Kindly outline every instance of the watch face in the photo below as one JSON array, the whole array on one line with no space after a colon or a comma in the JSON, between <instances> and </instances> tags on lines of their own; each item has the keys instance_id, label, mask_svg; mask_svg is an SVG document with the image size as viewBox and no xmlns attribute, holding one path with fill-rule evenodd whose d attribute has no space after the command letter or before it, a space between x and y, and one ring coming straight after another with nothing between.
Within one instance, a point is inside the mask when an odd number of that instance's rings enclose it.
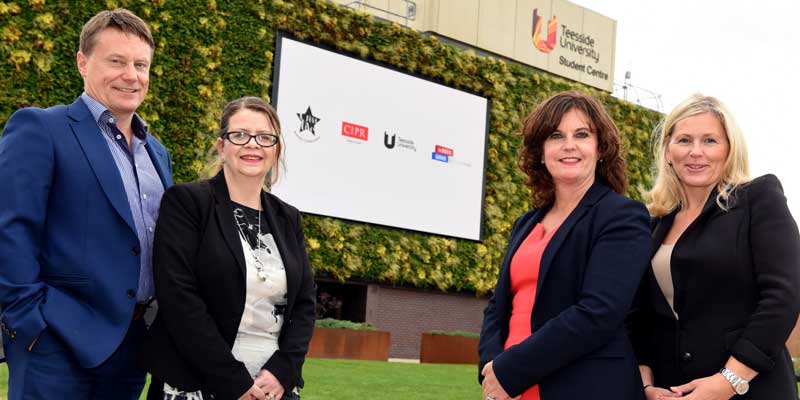
<instances>
[{"instance_id":1,"label":"watch face","mask_svg":"<svg viewBox=\"0 0 800 400\"><path fill-rule=\"evenodd\" d=\"M749 383L744 381L740 381L742 382L737 383L734 388L736 393L740 395L746 394L749 389Z\"/></svg>"}]
</instances>

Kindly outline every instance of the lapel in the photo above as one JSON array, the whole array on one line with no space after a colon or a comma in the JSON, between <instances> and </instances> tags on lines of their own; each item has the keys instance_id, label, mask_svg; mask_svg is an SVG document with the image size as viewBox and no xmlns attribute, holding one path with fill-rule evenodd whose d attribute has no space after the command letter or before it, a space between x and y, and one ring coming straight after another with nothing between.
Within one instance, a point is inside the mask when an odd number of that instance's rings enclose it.
<instances>
[{"instance_id":1,"label":"lapel","mask_svg":"<svg viewBox=\"0 0 800 400\"><path fill-rule=\"evenodd\" d=\"M169 167L169 157L165 150L150 133L146 133L146 149L148 154L151 159L165 189L170 187L173 183Z\"/></svg>"},{"instance_id":2,"label":"lapel","mask_svg":"<svg viewBox=\"0 0 800 400\"><path fill-rule=\"evenodd\" d=\"M294 258L295 252L289 250L297 250L294 246L295 242L292 238L291 226L286 218L285 213L279 211L280 203L276 200L274 196L262 190L261 195L261 200L262 208L266 214L268 225L278 248L285 270L287 282L287 292L289 299L287 306L291 307L293 303L292 299L292 295L296 293L299 288L301 271L297 268L302 264ZM290 314L291 309L287 309L287 314Z\"/></svg>"},{"instance_id":3,"label":"lapel","mask_svg":"<svg viewBox=\"0 0 800 400\"><path fill-rule=\"evenodd\" d=\"M242 247L241 241L230 203L230 198L223 172L221 171L209 181L215 198L215 213L219 230L222 234L225 242L229 249L233 254L242 277L244 283L246 280L246 273L244 257L244 251Z\"/></svg>"},{"instance_id":4,"label":"lapel","mask_svg":"<svg viewBox=\"0 0 800 400\"><path fill-rule=\"evenodd\" d=\"M646 271L646 279L648 279L648 284L650 296L650 301L657 313L675 320L675 316L670 308L669 304L660 287L653 271L651 261ZM649 260L652 260L668 233L673 223L678 210L677 209L664 216L657 219L655 227L653 229L651 247L651 252ZM670 266L674 289L676 280L673 267L674 263L670 262ZM676 295L676 291L672 291ZM676 313L678 308L676 307Z\"/></svg>"},{"instance_id":5,"label":"lapel","mask_svg":"<svg viewBox=\"0 0 800 400\"><path fill-rule=\"evenodd\" d=\"M106 142L90 111L81 98L77 98L68 108L69 125L81 147L100 185L113 207L135 234L136 229L121 176Z\"/></svg>"},{"instance_id":6,"label":"lapel","mask_svg":"<svg viewBox=\"0 0 800 400\"><path fill-rule=\"evenodd\" d=\"M534 304L537 302L542 292L542 285L545 281L553 260L559 249L564 243L572 229L575 225L594 205L598 201L611 189L596 180L579 203L557 230L547 245L542 255L537 286L536 298Z\"/></svg>"},{"instance_id":7,"label":"lapel","mask_svg":"<svg viewBox=\"0 0 800 400\"><path fill-rule=\"evenodd\" d=\"M685 297L682 288L687 287L683 283L688 275L683 274L684 270L680 266L673 262L675 255L679 250L681 243L686 241L691 234L691 232L698 225L702 225L713 213L719 209L716 203L716 199L718 192L715 188L709 195L699 215L687 227L677 240L673 249L670 266L672 276L674 297L673 302L676 314L680 315L684 305ZM680 209L676 209L673 213L673 220L675 215ZM659 247L662 242L658 242ZM673 225L670 222L669 226Z\"/></svg>"}]
</instances>

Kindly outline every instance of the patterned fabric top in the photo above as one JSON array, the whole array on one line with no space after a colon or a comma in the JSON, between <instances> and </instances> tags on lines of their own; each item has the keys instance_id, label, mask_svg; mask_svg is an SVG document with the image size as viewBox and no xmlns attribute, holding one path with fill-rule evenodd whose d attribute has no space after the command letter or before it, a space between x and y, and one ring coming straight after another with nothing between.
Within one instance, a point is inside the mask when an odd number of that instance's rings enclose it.
<instances>
[{"instance_id":1,"label":"patterned fabric top","mask_svg":"<svg viewBox=\"0 0 800 400\"><path fill-rule=\"evenodd\" d=\"M247 283L245 307L232 352L237 359L243 362L253 377L260 373L261 368L278 348L278 339L282 328L287 301L287 289L286 274L282 259L273 235L269 231L265 213L233 202L234 214L240 233L246 263Z\"/></svg>"}]
</instances>

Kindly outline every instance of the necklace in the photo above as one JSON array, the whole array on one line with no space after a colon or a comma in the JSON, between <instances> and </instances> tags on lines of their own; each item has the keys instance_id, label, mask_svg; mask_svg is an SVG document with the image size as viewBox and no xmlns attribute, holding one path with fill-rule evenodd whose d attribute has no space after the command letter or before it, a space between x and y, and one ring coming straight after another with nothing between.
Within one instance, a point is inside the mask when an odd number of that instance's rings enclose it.
<instances>
[{"instance_id":1,"label":"necklace","mask_svg":"<svg viewBox=\"0 0 800 400\"><path fill-rule=\"evenodd\" d=\"M266 254L271 254L271 251L267 245L261 240L261 209L259 206L257 218L257 227L255 245L255 249L248 245L249 250L255 262L255 267L257 271L257 275L261 281L266 281L268 277L267 275L265 262ZM237 207L234 211L234 215L237 220L237 226L242 237L249 243L247 236L244 231L243 226L247 226L248 230L253 231L253 224L250 224L243 209Z\"/></svg>"}]
</instances>

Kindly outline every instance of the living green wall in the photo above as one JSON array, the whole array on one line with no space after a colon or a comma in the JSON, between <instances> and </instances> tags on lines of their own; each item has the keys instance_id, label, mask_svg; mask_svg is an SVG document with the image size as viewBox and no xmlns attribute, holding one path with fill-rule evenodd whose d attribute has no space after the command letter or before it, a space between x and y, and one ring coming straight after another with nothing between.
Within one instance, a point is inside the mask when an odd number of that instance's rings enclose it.
<instances>
[{"instance_id":1,"label":"living green wall","mask_svg":"<svg viewBox=\"0 0 800 400\"><path fill-rule=\"evenodd\" d=\"M304 40L316 42L365 59L375 60L447 85L475 92L490 99L490 127L486 175L484 240L480 243L307 215L303 221L311 264L318 275L345 279L354 278L452 291L474 291L479 294L493 289L513 220L529 209L530 193L516 164L520 140L517 134L524 118L537 103L555 92L575 88L591 92L605 104L622 131L629 166L630 196L638 198L641 189L648 187L650 173L649 136L661 116L657 113L614 98L586 86L451 47L420 33L320 0L203 1L159 0L79 1L25 0L0 4L0 127L19 107L32 106L44 107L73 101L82 91L82 82L74 63L81 26L95 13L105 8L126 7L150 23L156 43L149 94L139 111L154 134L170 149L177 183L196 178L214 134L221 109L226 101L244 95L270 96L276 31L282 30Z\"/></svg>"}]
</instances>

